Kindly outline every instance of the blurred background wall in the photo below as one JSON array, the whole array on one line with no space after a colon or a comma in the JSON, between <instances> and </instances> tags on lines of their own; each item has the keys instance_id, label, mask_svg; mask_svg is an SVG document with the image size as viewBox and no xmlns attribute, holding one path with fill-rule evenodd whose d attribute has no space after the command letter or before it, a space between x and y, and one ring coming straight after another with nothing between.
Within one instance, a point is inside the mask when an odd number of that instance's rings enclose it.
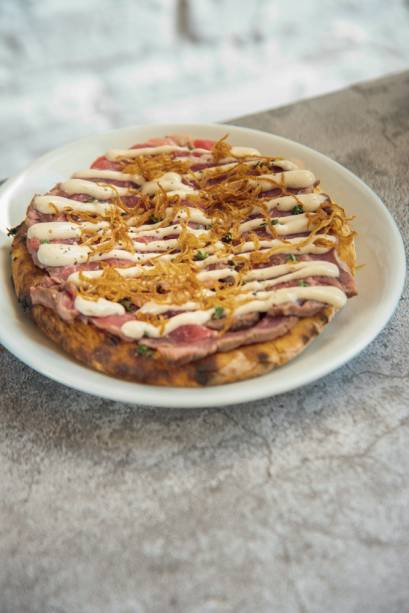
<instances>
[{"instance_id":1,"label":"blurred background wall","mask_svg":"<svg viewBox=\"0 0 409 613\"><path fill-rule=\"evenodd\" d=\"M0 0L0 125L2 145L0 149L0 176L5 177L21 169L32 159L55 146L95 131L142 122L193 121L219 121L336 89L351 83L409 67L409 0L205 0Z\"/></svg>"}]
</instances>

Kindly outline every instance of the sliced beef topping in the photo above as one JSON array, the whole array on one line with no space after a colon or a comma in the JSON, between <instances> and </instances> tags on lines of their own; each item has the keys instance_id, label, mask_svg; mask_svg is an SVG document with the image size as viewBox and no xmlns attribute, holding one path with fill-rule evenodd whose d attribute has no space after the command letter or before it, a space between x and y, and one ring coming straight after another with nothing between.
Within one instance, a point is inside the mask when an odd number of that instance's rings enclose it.
<instances>
[{"instance_id":1,"label":"sliced beef topping","mask_svg":"<svg viewBox=\"0 0 409 613\"><path fill-rule=\"evenodd\" d=\"M268 314L271 316L291 316L289 315L300 317L310 317L315 315L323 309L326 305L320 302L311 300L307 300L302 303L298 303L288 302L273 306L269 309Z\"/></svg>"},{"instance_id":2,"label":"sliced beef topping","mask_svg":"<svg viewBox=\"0 0 409 613\"><path fill-rule=\"evenodd\" d=\"M79 313L75 308L73 298L66 292L53 287L36 286L30 289L30 296L33 305L40 304L57 312L60 317L65 321L72 321Z\"/></svg>"},{"instance_id":3,"label":"sliced beef topping","mask_svg":"<svg viewBox=\"0 0 409 613\"><path fill-rule=\"evenodd\" d=\"M126 322L134 319L134 315L131 313L127 313L123 315L113 315L105 317L96 317L90 318L90 321L98 328L120 337L125 340L129 341L130 339L121 334L121 326Z\"/></svg>"},{"instance_id":4,"label":"sliced beef topping","mask_svg":"<svg viewBox=\"0 0 409 613\"><path fill-rule=\"evenodd\" d=\"M185 364L202 358L217 352L217 351L226 352L241 346L275 339L287 333L298 321L297 317L274 317L266 316L256 325L244 330L228 332L223 335L215 333L198 341L188 339L190 333L195 337L200 333L196 331L187 333L183 342L171 336L157 339L143 338L143 344L158 351L163 358L176 364ZM204 326L197 326L198 329Z\"/></svg>"}]
</instances>

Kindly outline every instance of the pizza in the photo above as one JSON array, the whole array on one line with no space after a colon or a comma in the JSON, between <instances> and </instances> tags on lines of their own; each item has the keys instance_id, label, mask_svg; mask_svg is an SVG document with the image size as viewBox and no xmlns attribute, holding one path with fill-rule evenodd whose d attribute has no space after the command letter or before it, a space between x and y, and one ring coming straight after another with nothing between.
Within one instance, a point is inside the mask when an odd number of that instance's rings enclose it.
<instances>
[{"instance_id":1,"label":"pizza","mask_svg":"<svg viewBox=\"0 0 409 613\"><path fill-rule=\"evenodd\" d=\"M318 177L294 161L260 152L256 148L231 145L227 135L218 141L198 139L185 135L173 135L120 149L110 149L90 166L54 186L47 194L35 194L29 205L25 220L13 230L12 275L18 301L43 332L73 358L94 369L119 378L148 384L190 387L223 384L258 376L295 358L321 331L356 292L354 233L344 209L320 188Z\"/></svg>"}]
</instances>

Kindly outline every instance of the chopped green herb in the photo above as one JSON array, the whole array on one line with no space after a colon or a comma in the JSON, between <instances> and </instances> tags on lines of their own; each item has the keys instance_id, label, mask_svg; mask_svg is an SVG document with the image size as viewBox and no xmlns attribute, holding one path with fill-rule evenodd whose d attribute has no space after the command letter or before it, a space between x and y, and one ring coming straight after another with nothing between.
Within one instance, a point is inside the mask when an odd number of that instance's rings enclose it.
<instances>
[{"instance_id":1,"label":"chopped green herb","mask_svg":"<svg viewBox=\"0 0 409 613\"><path fill-rule=\"evenodd\" d=\"M151 349L145 345L141 344L139 344L136 350L137 354L141 356L147 357L151 357L153 354L153 350Z\"/></svg>"},{"instance_id":2,"label":"chopped green herb","mask_svg":"<svg viewBox=\"0 0 409 613\"><path fill-rule=\"evenodd\" d=\"M197 251L193 258L193 260L197 261L201 261L207 258L208 257L208 253L205 251L200 250L198 251Z\"/></svg>"},{"instance_id":3,"label":"chopped green herb","mask_svg":"<svg viewBox=\"0 0 409 613\"><path fill-rule=\"evenodd\" d=\"M292 213L293 215L297 215L303 213L304 211L303 206L298 204L292 208Z\"/></svg>"},{"instance_id":4,"label":"chopped green herb","mask_svg":"<svg viewBox=\"0 0 409 613\"><path fill-rule=\"evenodd\" d=\"M225 313L224 308L220 306L216 306L213 313L212 318L212 319L217 320L221 319L223 318Z\"/></svg>"},{"instance_id":5,"label":"chopped green herb","mask_svg":"<svg viewBox=\"0 0 409 613\"><path fill-rule=\"evenodd\" d=\"M43 244L49 244L49 240L45 239L43 240L41 240L40 243Z\"/></svg>"},{"instance_id":6,"label":"chopped green herb","mask_svg":"<svg viewBox=\"0 0 409 613\"><path fill-rule=\"evenodd\" d=\"M126 298L123 299L118 302L124 307L127 312L131 312L135 310L135 307L133 303L130 299Z\"/></svg>"},{"instance_id":7,"label":"chopped green herb","mask_svg":"<svg viewBox=\"0 0 409 613\"><path fill-rule=\"evenodd\" d=\"M149 218L149 221L153 224L157 223L161 220L153 214L151 214Z\"/></svg>"},{"instance_id":8,"label":"chopped green herb","mask_svg":"<svg viewBox=\"0 0 409 613\"><path fill-rule=\"evenodd\" d=\"M287 255L287 260L290 261L294 262L298 261L296 256L294 254L291 254Z\"/></svg>"},{"instance_id":9,"label":"chopped green herb","mask_svg":"<svg viewBox=\"0 0 409 613\"><path fill-rule=\"evenodd\" d=\"M261 228L265 228L267 224L268 223L264 222L262 223L261 223L259 227Z\"/></svg>"},{"instance_id":10,"label":"chopped green herb","mask_svg":"<svg viewBox=\"0 0 409 613\"><path fill-rule=\"evenodd\" d=\"M271 222L272 225L277 225L279 222L279 220L277 219L272 219Z\"/></svg>"},{"instance_id":11,"label":"chopped green herb","mask_svg":"<svg viewBox=\"0 0 409 613\"><path fill-rule=\"evenodd\" d=\"M301 287L308 287L309 285L309 283L303 280L302 280L298 282L298 285Z\"/></svg>"},{"instance_id":12,"label":"chopped green herb","mask_svg":"<svg viewBox=\"0 0 409 613\"><path fill-rule=\"evenodd\" d=\"M222 241L226 243L231 243L232 241L232 234L229 232L228 232L222 237Z\"/></svg>"}]
</instances>

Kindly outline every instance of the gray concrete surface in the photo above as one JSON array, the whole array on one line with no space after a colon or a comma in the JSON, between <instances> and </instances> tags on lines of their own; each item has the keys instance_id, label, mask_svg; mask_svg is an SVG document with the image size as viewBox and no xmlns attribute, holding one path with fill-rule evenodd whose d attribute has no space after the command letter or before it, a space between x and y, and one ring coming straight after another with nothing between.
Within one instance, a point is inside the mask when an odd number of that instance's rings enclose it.
<instances>
[{"instance_id":1,"label":"gray concrete surface","mask_svg":"<svg viewBox=\"0 0 409 613\"><path fill-rule=\"evenodd\" d=\"M368 349L350 363L319 382L280 397L235 407L193 411L153 410L105 401L78 393L50 381L20 363L4 349L0 354L1 389L0 418L0 609L2 613L164 612L401 613L409 612L409 365L408 293L406 289L393 320ZM409 73L407 73L233 122L282 134L314 147L349 167L382 196L408 240Z\"/></svg>"}]
</instances>

